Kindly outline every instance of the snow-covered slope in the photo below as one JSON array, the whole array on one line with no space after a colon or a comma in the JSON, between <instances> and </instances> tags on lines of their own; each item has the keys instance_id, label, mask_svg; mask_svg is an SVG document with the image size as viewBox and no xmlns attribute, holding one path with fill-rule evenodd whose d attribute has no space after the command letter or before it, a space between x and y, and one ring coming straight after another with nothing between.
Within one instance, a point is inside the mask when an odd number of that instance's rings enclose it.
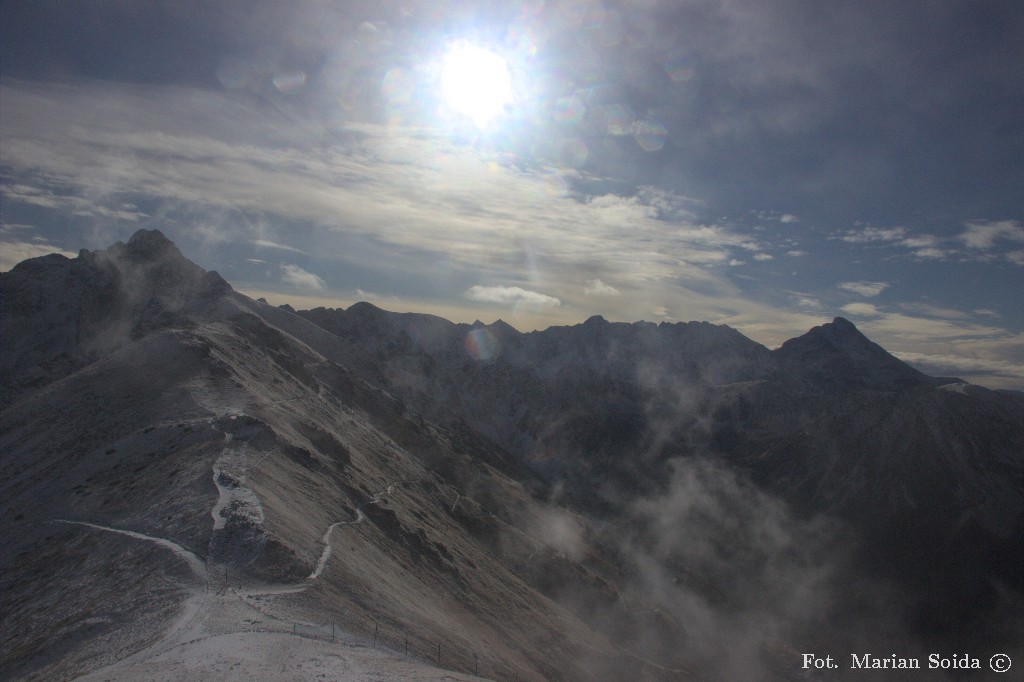
<instances>
[{"instance_id":1,"label":"snow-covered slope","mask_svg":"<svg viewBox=\"0 0 1024 682\"><path fill-rule=\"evenodd\" d=\"M492 669L535 678L553 673L551 645L563 637L605 648L608 644L533 588L481 545L475 534L498 534L504 551L523 559L538 547L523 531L543 509L521 486L454 447L442 433L404 417L393 401L244 312L225 321L155 332L33 394L4 412L3 463L4 534L12 579L3 599L18 608L5 609L18 663L28 665L36 657L57 666L46 674L56 677L84 670L98 652L129 651L143 641L126 637L117 616L105 612L104 563L50 581L23 559L42 555L58 567L73 562L65 547L77 543L128 548L140 544L138 536L119 536L100 527L162 539L199 557L210 575L232 575L247 589L266 583L299 588L278 598L291 602L281 615L297 622L344 623L363 635L372 621L409 637L419 651L440 643L464 671L474 653ZM165 553L160 561L135 565L144 574L157 573L166 592L184 568ZM85 641L55 661L45 657L81 636ZM211 589L188 574L178 590ZM136 609L167 606L140 594ZM486 498L473 494L472 487L484 487ZM38 622L50 623L42 638Z\"/></svg>"}]
</instances>

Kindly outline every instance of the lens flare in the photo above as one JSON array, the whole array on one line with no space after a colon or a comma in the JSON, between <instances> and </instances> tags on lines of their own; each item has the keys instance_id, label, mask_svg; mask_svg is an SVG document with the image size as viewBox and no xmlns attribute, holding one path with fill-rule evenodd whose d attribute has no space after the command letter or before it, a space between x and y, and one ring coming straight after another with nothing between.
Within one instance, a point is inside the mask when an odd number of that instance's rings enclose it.
<instances>
[{"instance_id":1,"label":"lens flare","mask_svg":"<svg viewBox=\"0 0 1024 682\"><path fill-rule=\"evenodd\" d=\"M479 328L471 331L467 336L465 342L465 347L467 351L474 359L482 361L489 360L497 355L499 348L498 342L488 330L483 328Z\"/></svg>"},{"instance_id":2,"label":"lens flare","mask_svg":"<svg viewBox=\"0 0 1024 682\"><path fill-rule=\"evenodd\" d=\"M560 98L555 102L553 116L557 122L564 125L574 125L581 122L586 112L586 107L580 99L574 95Z\"/></svg>"},{"instance_id":3,"label":"lens flare","mask_svg":"<svg viewBox=\"0 0 1024 682\"><path fill-rule=\"evenodd\" d=\"M485 127L494 121L512 102L512 81L507 62L502 56L488 49L468 43L458 43L452 47L444 58L442 66L441 87L444 100L453 111L467 117L478 127Z\"/></svg>"},{"instance_id":4,"label":"lens flare","mask_svg":"<svg viewBox=\"0 0 1024 682\"><path fill-rule=\"evenodd\" d=\"M633 110L627 104L621 103L615 103L601 107L600 112L604 125L606 131L610 134L616 136L623 136L631 134L635 117Z\"/></svg>"},{"instance_id":5,"label":"lens flare","mask_svg":"<svg viewBox=\"0 0 1024 682\"><path fill-rule=\"evenodd\" d=\"M644 120L636 123L634 127L634 136L639 146L647 152L652 152L661 150L665 145L668 133L665 127L660 122L652 120Z\"/></svg>"}]
</instances>

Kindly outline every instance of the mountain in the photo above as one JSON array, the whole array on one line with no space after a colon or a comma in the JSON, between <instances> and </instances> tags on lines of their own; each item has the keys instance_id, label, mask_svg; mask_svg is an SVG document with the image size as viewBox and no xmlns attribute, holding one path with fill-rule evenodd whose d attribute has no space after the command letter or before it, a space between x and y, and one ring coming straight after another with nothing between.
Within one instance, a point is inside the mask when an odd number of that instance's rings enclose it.
<instances>
[{"instance_id":1,"label":"mountain","mask_svg":"<svg viewBox=\"0 0 1024 682\"><path fill-rule=\"evenodd\" d=\"M431 315L388 312L363 302L344 310L277 308L249 299L187 259L158 231L142 231L104 251L32 259L0 275L2 418L0 457L3 677L21 679L134 679L175 675L275 679L314 664L333 677L430 679L476 673L492 679L808 679L797 652L984 651L1017 653L1024 631L1024 400L955 380L930 378L899 361L841 317L771 351L727 327L705 323L613 323L596 316L579 325L522 333L505 323L459 325ZM348 646L317 640L325 631Z\"/></svg>"},{"instance_id":2,"label":"mountain","mask_svg":"<svg viewBox=\"0 0 1024 682\"><path fill-rule=\"evenodd\" d=\"M56 254L21 262L0 281L0 296L4 306L0 324L5 352L0 359L3 381L0 397L5 403L27 389L41 386L84 366L150 331L174 324L189 324L217 317L216 305L231 288L217 273L207 272L185 258L171 241L157 231L139 231L125 244L119 242L106 251L90 252L83 249L75 260Z\"/></svg>"},{"instance_id":3,"label":"mountain","mask_svg":"<svg viewBox=\"0 0 1024 682\"><path fill-rule=\"evenodd\" d=\"M848 320L837 316L832 323L816 327L803 336L785 342L775 353L783 373L800 377L801 381L824 389L833 388L838 390L867 389L890 391L930 385L945 382L925 375L902 362L868 339Z\"/></svg>"}]
</instances>

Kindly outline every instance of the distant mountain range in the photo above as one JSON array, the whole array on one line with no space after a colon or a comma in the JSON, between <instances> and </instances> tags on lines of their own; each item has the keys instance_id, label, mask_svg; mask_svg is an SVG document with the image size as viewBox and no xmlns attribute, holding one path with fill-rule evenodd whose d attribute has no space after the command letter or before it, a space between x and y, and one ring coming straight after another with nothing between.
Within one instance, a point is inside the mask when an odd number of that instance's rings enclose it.
<instances>
[{"instance_id":1,"label":"distant mountain range","mask_svg":"<svg viewBox=\"0 0 1024 682\"><path fill-rule=\"evenodd\" d=\"M251 300L187 259L159 231L142 231L104 251L31 259L0 275L0 484L4 677L66 679L98 669L109 679L133 679L178 642L234 632L231 627L272 630L288 620L404 632L416 651L451 650L447 667L498 679L809 679L798 652L905 654L930 651L1017 652L1024 637L1024 396L923 374L894 357L840 317L770 350L728 327L705 323L613 323L596 316L581 324L522 334L504 322L456 324L431 315L388 312L362 302L349 308L300 311ZM230 595L261 607L244 620L221 602ZM211 575L233 575L234 591L210 598Z\"/></svg>"}]
</instances>

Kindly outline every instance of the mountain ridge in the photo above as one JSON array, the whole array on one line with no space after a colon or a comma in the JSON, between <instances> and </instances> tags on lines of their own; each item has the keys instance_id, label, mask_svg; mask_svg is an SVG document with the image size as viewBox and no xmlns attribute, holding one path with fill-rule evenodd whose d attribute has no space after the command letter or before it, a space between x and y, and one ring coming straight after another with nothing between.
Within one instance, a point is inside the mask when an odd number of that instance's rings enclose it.
<instances>
[{"instance_id":1,"label":"mountain ridge","mask_svg":"<svg viewBox=\"0 0 1024 682\"><path fill-rule=\"evenodd\" d=\"M443 640L445 650L473 651L495 679L620 679L641 670L650 679L721 677L726 659L733 677L791 679L796 668L778 649L813 646L916 647L1021 641L1024 541L1024 402L977 386L929 378L893 357L840 317L771 351L729 327L705 323L620 323L593 316L582 324L524 333L504 323L461 325L424 313L390 313L368 303L300 311L255 302L188 260L160 233L144 232L103 252L31 260L0 276L3 405L0 447L5 630L15 633L17 671L72 678L108 649L121 680L144 675L127 656L155 633L178 637L161 614L194 608L220 624L228 601L266 629L274 623L247 605L258 593L279 620L403 628L418 647ZM138 546L140 536L157 538L201 558L209 575L238 575L237 588L201 602L182 567ZM108 563L123 550L153 576L119 596ZM92 631L75 628L102 601L147 605L151 618L101 610ZM27 558L44 556L53 567L84 566L78 596L69 592L63 567L51 578ZM180 644L215 633L198 624L182 630ZM79 642L62 654L45 627ZM732 631L759 645L738 648ZM464 653L458 669L475 670Z\"/></svg>"}]
</instances>

